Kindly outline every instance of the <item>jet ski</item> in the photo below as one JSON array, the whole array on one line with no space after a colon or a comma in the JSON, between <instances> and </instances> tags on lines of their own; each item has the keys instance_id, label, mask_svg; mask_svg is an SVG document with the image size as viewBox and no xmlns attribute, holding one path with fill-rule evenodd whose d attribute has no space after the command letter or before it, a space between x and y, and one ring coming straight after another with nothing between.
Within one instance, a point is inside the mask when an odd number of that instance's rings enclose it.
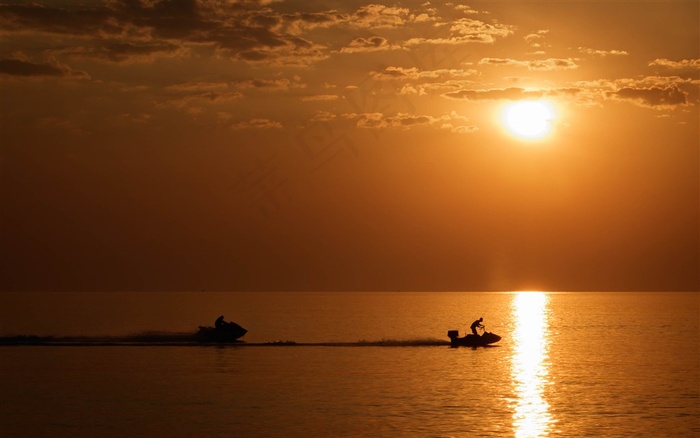
<instances>
[{"instance_id":1,"label":"jet ski","mask_svg":"<svg viewBox=\"0 0 700 438\"><path fill-rule=\"evenodd\" d=\"M450 339L450 347L455 348L461 346L475 347L482 346L486 346L498 342L501 338L500 336L489 332L485 332L481 335L468 334L463 337L459 337L459 333L458 330L450 330L447 334Z\"/></svg>"},{"instance_id":2,"label":"jet ski","mask_svg":"<svg viewBox=\"0 0 700 438\"><path fill-rule=\"evenodd\" d=\"M242 342L238 340L247 333L247 330L234 322L227 322L217 327L205 326L199 326L199 330L195 335L195 340L198 342L210 342L219 343Z\"/></svg>"}]
</instances>

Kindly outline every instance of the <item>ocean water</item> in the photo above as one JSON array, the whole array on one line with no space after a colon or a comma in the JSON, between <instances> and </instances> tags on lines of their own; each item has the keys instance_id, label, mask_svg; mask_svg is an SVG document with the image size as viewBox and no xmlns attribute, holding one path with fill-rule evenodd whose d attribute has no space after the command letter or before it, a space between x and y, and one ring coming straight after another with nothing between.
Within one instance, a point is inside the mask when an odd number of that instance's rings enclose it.
<instances>
[{"instance_id":1,"label":"ocean water","mask_svg":"<svg viewBox=\"0 0 700 438\"><path fill-rule=\"evenodd\" d=\"M4 437L62 436L275 437L354 437L377 436L454 437L488 436L501 437L658 437L700 437L700 293L449 293L268 293L228 295L236 301L237 321L250 330L247 346L30 346L0 347L0 431ZM483 317L487 329L504 337L496 346L484 348L451 348L445 344L447 330L457 329L464 333L477 317ZM259 345L272 340L295 341L305 345L287 346ZM196 303L186 304L196 313Z\"/></svg>"}]
</instances>

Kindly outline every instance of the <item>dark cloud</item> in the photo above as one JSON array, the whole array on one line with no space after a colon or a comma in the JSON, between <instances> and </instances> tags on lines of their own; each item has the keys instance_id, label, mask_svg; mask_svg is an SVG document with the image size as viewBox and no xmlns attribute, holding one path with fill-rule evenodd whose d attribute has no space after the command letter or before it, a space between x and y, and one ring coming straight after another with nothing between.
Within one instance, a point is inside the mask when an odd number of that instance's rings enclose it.
<instances>
[{"instance_id":1,"label":"dark cloud","mask_svg":"<svg viewBox=\"0 0 700 438\"><path fill-rule=\"evenodd\" d=\"M152 30L154 37L166 38L189 38L198 31L203 31L209 28L214 22L204 17L199 0L165 0L147 3L139 0L115 0L110 3L113 14L111 18L115 18L124 24L129 23L139 27L144 27Z\"/></svg>"},{"instance_id":2,"label":"dark cloud","mask_svg":"<svg viewBox=\"0 0 700 438\"><path fill-rule=\"evenodd\" d=\"M61 77L85 79L90 78L85 72L73 70L66 66L58 63L38 63L17 59L2 59L0 62L0 73L13 76L34 77Z\"/></svg>"},{"instance_id":3,"label":"dark cloud","mask_svg":"<svg viewBox=\"0 0 700 438\"><path fill-rule=\"evenodd\" d=\"M234 84L237 89L254 89L270 91L284 91L293 88L304 88L306 85L300 82L298 76L291 79L285 78L263 79L252 79L239 81Z\"/></svg>"},{"instance_id":4,"label":"dark cloud","mask_svg":"<svg viewBox=\"0 0 700 438\"><path fill-rule=\"evenodd\" d=\"M105 60L115 62L124 62L147 61L153 60L156 57L168 57L181 56L189 52L185 47L165 41L152 41L148 42L134 41L128 41L113 39L111 40L100 41L95 45L76 46L53 51L54 54L61 54L78 57Z\"/></svg>"},{"instance_id":5,"label":"dark cloud","mask_svg":"<svg viewBox=\"0 0 700 438\"><path fill-rule=\"evenodd\" d=\"M415 67L409 68L397 67L393 66L389 66L380 71L370 73L376 79L403 79L418 80L427 79L450 78L462 78L478 74L475 70L451 69L421 70Z\"/></svg>"},{"instance_id":6,"label":"dark cloud","mask_svg":"<svg viewBox=\"0 0 700 438\"><path fill-rule=\"evenodd\" d=\"M379 113L353 113L343 114L342 118L349 120L355 120L357 128L372 129L385 129L389 128L405 130L417 126L429 126L441 129L447 129L452 132L460 134L476 132L478 127L466 124L467 120L465 117L459 115L455 112L437 117L429 115L418 115L405 113L401 113L390 115Z\"/></svg>"},{"instance_id":7,"label":"dark cloud","mask_svg":"<svg viewBox=\"0 0 700 438\"><path fill-rule=\"evenodd\" d=\"M231 128L236 130L241 129L279 129L284 126L279 122L264 118L256 118L258 119L253 119L239 122L232 125Z\"/></svg>"},{"instance_id":8,"label":"dark cloud","mask_svg":"<svg viewBox=\"0 0 700 438\"><path fill-rule=\"evenodd\" d=\"M197 109L206 104L217 104L229 102L234 99L238 99L243 97L242 93L233 89L232 85L226 82L191 82L172 85L165 88L168 93L174 96L165 100L160 106L169 106L181 109L187 111L191 111Z\"/></svg>"},{"instance_id":9,"label":"dark cloud","mask_svg":"<svg viewBox=\"0 0 700 438\"><path fill-rule=\"evenodd\" d=\"M304 32L317 28L341 26L351 29L374 29L399 27L407 23L429 21L435 18L425 14L415 15L408 8L370 4L362 6L350 13L341 13L334 10L313 12L281 12L272 7L273 3L268 1L168 0L109 0L103 3L60 3L5 5L0 6L0 24L6 32L30 32L68 35L75 38L71 41L64 39L62 48L46 47L51 51L60 50L62 54L89 57L116 62L127 62L131 60L148 60L158 56L174 56L204 46L213 48L217 54L252 63L266 63L282 65L306 65L329 57L328 47L299 36ZM392 49L396 48L379 36L355 39L343 52ZM481 27L488 35L502 33L500 25L459 23L454 33L462 35ZM464 31L464 26L472 27L470 31Z\"/></svg>"},{"instance_id":10,"label":"dark cloud","mask_svg":"<svg viewBox=\"0 0 700 438\"><path fill-rule=\"evenodd\" d=\"M64 54L121 62L134 58L142 60L157 56L169 56L184 52L187 45L210 45L219 53L250 62L276 61L295 64L312 62L324 58L319 54L320 47L312 42L282 30L284 18L281 14L256 2L221 2L198 0L170 0L152 1L130 0L112 0L98 6L73 5L64 7L35 4L0 6L0 24L6 32L33 32L66 35L76 37L72 42L59 49L48 49ZM319 14L302 14L293 18L297 22L321 23L325 19ZM294 61L295 56L302 61Z\"/></svg>"},{"instance_id":11,"label":"dark cloud","mask_svg":"<svg viewBox=\"0 0 700 438\"><path fill-rule=\"evenodd\" d=\"M535 99L543 96L545 94L541 91L530 91L520 88L514 88L499 89L473 90L475 89L461 90L445 93L442 96L454 99L481 100L508 100L531 99Z\"/></svg>"},{"instance_id":12,"label":"dark cloud","mask_svg":"<svg viewBox=\"0 0 700 438\"><path fill-rule=\"evenodd\" d=\"M561 96L570 97L578 94L583 90L574 87L533 90L528 90L516 87L501 89L465 89L449 92L442 94L443 97L455 99L478 100L512 100L535 99L550 96Z\"/></svg>"},{"instance_id":13,"label":"dark cloud","mask_svg":"<svg viewBox=\"0 0 700 438\"><path fill-rule=\"evenodd\" d=\"M666 108L680 105L684 105L688 103L688 93L682 90L677 85L673 85L665 88L656 87L646 88L639 88L625 87L613 92L606 93L606 96L623 100L629 100L640 105L655 108Z\"/></svg>"},{"instance_id":14,"label":"dark cloud","mask_svg":"<svg viewBox=\"0 0 700 438\"><path fill-rule=\"evenodd\" d=\"M579 94L582 90L580 88L576 88L570 87L572 88L557 88L557 89L550 92L547 94L556 95L571 96Z\"/></svg>"},{"instance_id":15,"label":"dark cloud","mask_svg":"<svg viewBox=\"0 0 700 438\"><path fill-rule=\"evenodd\" d=\"M14 59L2 59L0 62L0 72L11 75L20 76L63 76L64 72L55 66L48 64L40 64Z\"/></svg>"},{"instance_id":16,"label":"dark cloud","mask_svg":"<svg viewBox=\"0 0 700 438\"><path fill-rule=\"evenodd\" d=\"M514 26L499 23L495 21L491 23L469 18L461 18L450 23L442 23L449 26L449 36L435 37L428 38L422 37L414 37L409 39L404 43L408 46L427 44L436 45L459 45L471 43L478 43L491 44L500 38L504 38L512 34L514 30Z\"/></svg>"},{"instance_id":17,"label":"dark cloud","mask_svg":"<svg viewBox=\"0 0 700 438\"><path fill-rule=\"evenodd\" d=\"M345 47L341 49L341 53L350 53L363 52L394 49L399 47L390 45L387 39L379 36L373 36L371 37L360 37L353 40Z\"/></svg>"},{"instance_id":18,"label":"dark cloud","mask_svg":"<svg viewBox=\"0 0 700 438\"><path fill-rule=\"evenodd\" d=\"M0 25L6 31L28 30L28 29L60 34L79 35L92 34L104 28L112 14L103 7L78 7L66 8L46 6L34 3L0 5Z\"/></svg>"},{"instance_id":19,"label":"dark cloud","mask_svg":"<svg viewBox=\"0 0 700 438\"><path fill-rule=\"evenodd\" d=\"M610 80L579 81L574 84L581 92L579 96L583 101L593 104L599 104L608 99L626 101L644 107L656 109L671 109L680 105L686 105L697 104L700 96L697 88L698 80L676 76L645 76L633 78L625 78Z\"/></svg>"},{"instance_id":20,"label":"dark cloud","mask_svg":"<svg viewBox=\"0 0 700 438\"><path fill-rule=\"evenodd\" d=\"M378 4L370 4L365 6L360 7L348 20L349 24L358 27L374 28L389 27L395 27L403 25L409 17L410 12L408 8L390 7Z\"/></svg>"},{"instance_id":21,"label":"dark cloud","mask_svg":"<svg viewBox=\"0 0 700 438\"><path fill-rule=\"evenodd\" d=\"M302 32L316 28L325 28L343 23L348 21L348 16L333 10L324 12L301 12L289 13L282 15L282 21L286 26L286 31L291 34L298 34Z\"/></svg>"},{"instance_id":22,"label":"dark cloud","mask_svg":"<svg viewBox=\"0 0 700 438\"><path fill-rule=\"evenodd\" d=\"M479 64L484 65L501 66L505 65L512 66L521 66L526 67L530 70L547 71L560 70L574 69L579 68L574 59L569 58L565 59L555 58L551 58L539 60L530 60L524 61L505 58L484 58L479 61Z\"/></svg>"}]
</instances>

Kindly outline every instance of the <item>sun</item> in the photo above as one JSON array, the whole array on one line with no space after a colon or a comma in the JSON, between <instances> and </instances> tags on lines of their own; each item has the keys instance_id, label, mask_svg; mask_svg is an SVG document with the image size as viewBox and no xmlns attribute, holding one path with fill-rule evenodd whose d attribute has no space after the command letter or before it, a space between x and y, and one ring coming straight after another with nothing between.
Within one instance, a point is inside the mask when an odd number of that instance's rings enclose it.
<instances>
[{"instance_id":1,"label":"sun","mask_svg":"<svg viewBox=\"0 0 700 438\"><path fill-rule=\"evenodd\" d=\"M502 116L502 121L507 130L513 135L519 138L527 140L537 140L545 137L551 132L554 116L554 108L550 102L539 100L525 100L515 102L506 106L503 111Z\"/></svg>"}]
</instances>

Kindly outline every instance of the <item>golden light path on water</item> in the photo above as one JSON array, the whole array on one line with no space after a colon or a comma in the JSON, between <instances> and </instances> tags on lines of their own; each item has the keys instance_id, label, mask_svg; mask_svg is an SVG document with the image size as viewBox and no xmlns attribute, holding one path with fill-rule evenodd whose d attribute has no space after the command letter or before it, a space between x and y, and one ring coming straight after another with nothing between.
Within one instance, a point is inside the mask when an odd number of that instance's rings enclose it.
<instances>
[{"instance_id":1,"label":"golden light path on water","mask_svg":"<svg viewBox=\"0 0 700 438\"><path fill-rule=\"evenodd\" d=\"M512 361L512 377L515 387L516 397L513 418L513 423L515 434L518 438L547 436L553 421L544 392L545 387L548 383L549 364L548 360L548 345L549 341L548 326L548 298L545 293L537 292L518 292L514 298L512 305L513 316L516 325L514 335L515 346Z\"/></svg>"}]
</instances>

